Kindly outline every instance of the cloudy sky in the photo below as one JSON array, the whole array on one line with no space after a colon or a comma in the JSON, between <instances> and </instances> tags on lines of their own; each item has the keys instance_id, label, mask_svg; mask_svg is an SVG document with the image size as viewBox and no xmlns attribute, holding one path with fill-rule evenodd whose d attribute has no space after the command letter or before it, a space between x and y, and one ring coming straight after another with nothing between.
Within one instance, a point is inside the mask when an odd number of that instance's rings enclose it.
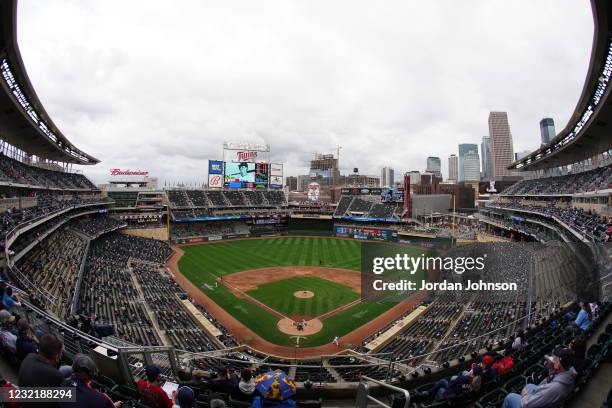
<instances>
[{"instance_id":1,"label":"cloudy sky","mask_svg":"<svg viewBox=\"0 0 612 408\"><path fill-rule=\"evenodd\" d=\"M427 155L441 156L445 178L447 174L447 158L463 142L478 143L488 132L487 119L489 110L507 110L516 152L539 147L539 119L549 116L555 119L558 131L565 126L580 95L589 60L593 30L590 3L580 0L395 0L373 1L345 0L235 0L213 1L104 0L92 1L46 0L20 0L18 8L18 38L24 62L36 91L57 125L78 147L100 159L101 164L83 169L96 183L108 180L109 168L147 169L163 182L200 182L205 179L207 160L221 158L223 141L246 141L270 143L273 161L285 163L285 175L305 174L313 152L330 153L340 144L342 170L358 167L362 173L379 174L381 166L392 166L399 172L424 169Z\"/></svg>"}]
</instances>

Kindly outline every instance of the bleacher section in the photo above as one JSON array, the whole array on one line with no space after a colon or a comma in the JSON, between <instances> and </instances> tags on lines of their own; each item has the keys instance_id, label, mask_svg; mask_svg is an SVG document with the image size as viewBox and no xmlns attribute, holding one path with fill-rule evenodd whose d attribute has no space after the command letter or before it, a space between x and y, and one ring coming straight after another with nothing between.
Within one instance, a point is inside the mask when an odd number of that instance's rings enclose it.
<instances>
[{"instance_id":1,"label":"bleacher section","mask_svg":"<svg viewBox=\"0 0 612 408\"><path fill-rule=\"evenodd\" d=\"M4 235L18 225L27 223L44 217L61 210L80 205L98 203L108 203L112 201L107 198L104 198L98 195L86 196L80 196L68 194L60 195L52 195L44 193L39 193L36 197L36 205L30 207L19 209L15 207L8 209L0 214L0 239L4 239Z\"/></svg>"},{"instance_id":2,"label":"bleacher section","mask_svg":"<svg viewBox=\"0 0 612 408\"><path fill-rule=\"evenodd\" d=\"M172 208L180 209L191 208L272 208L287 206L287 201L284 192L277 190L259 190L255 191L251 190L168 190L167 193Z\"/></svg>"},{"instance_id":3,"label":"bleacher section","mask_svg":"<svg viewBox=\"0 0 612 408\"><path fill-rule=\"evenodd\" d=\"M576 278L572 263L573 258L567 250L537 244L489 243L454 248L452 254L460 255L465 251L486 251L488 256L486 280L504 282L511 278L522 285L516 293L508 292L496 294L494 300L482 294L459 292L435 292L425 301L428 310L376 353L390 353L397 359L408 359L428 353L427 357L419 358L415 362L440 365L484 348L502 344L521 329L523 323L519 319L527 314L524 293L526 286L526 268L533 260L536 265L534 269L534 289L532 323L537 325L559 312L561 305L573 299L572 290L576 289ZM364 341L365 345L385 330Z\"/></svg>"},{"instance_id":4,"label":"bleacher section","mask_svg":"<svg viewBox=\"0 0 612 408\"><path fill-rule=\"evenodd\" d=\"M104 215L92 216L84 217L74 220L70 224L70 228L82 233L90 238L94 238L104 233L112 231L120 228L126 226L126 222Z\"/></svg>"},{"instance_id":5,"label":"bleacher section","mask_svg":"<svg viewBox=\"0 0 612 408\"><path fill-rule=\"evenodd\" d=\"M524 211L536 213L544 216L550 219L557 219L579 234L585 240L597 242L607 241L611 238L608 231L612 226L612 222L604 217L595 213L589 212L582 209L559 204L555 201L550 201L547 206L533 204L519 199L516 199L510 202L504 201L498 201L487 204L486 210L502 209L503 210L522 210L521 215L525 217Z\"/></svg>"},{"instance_id":6,"label":"bleacher section","mask_svg":"<svg viewBox=\"0 0 612 408\"><path fill-rule=\"evenodd\" d=\"M159 327L163 332L169 343L178 348L193 352L214 350L220 347L217 341L226 340L229 346L235 345L230 337L218 340L214 339L201 328L196 323L191 315L187 313L179 301L180 298L187 297L186 293L170 276L161 274L158 266L146 264L137 264L133 269L134 274L143 293L144 299L155 315Z\"/></svg>"},{"instance_id":7,"label":"bleacher section","mask_svg":"<svg viewBox=\"0 0 612 408\"><path fill-rule=\"evenodd\" d=\"M86 177L81 174L63 172L50 170L28 165L14 159L8 157L0 153L0 182L20 184L21 185L34 186L48 189L83 190L96 190L95 185L89 181Z\"/></svg>"},{"instance_id":8,"label":"bleacher section","mask_svg":"<svg viewBox=\"0 0 612 408\"><path fill-rule=\"evenodd\" d=\"M33 286L47 293L53 298L54 302L50 302L45 299L40 299L49 311L61 318L68 316L73 300L78 275L86 248L86 241L66 227L65 227L55 231L40 243L23 258L18 263L17 267L27 278Z\"/></svg>"},{"instance_id":9,"label":"bleacher section","mask_svg":"<svg viewBox=\"0 0 612 408\"><path fill-rule=\"evenodd\" d=\"M380 196L362 196L342 195L334 213L334 218L351 217L361 217L381 219L400 219L403 211L403 207L402 203L390 202L381 202Z\"/></svg>"},{"instance_id":10,"label":"bleacher section","mask_svg":"<svg viewBox=\"0 0 612 408\"><path fill-rule=\"evenodd\" d=\"M584 172L562 176L543 178L528 180L523 180L513 185L501 194L505 196L526 195L553 195L582 193L608 189L612 189L612 165L602 167Z\"/></svg>"}]
</instances>

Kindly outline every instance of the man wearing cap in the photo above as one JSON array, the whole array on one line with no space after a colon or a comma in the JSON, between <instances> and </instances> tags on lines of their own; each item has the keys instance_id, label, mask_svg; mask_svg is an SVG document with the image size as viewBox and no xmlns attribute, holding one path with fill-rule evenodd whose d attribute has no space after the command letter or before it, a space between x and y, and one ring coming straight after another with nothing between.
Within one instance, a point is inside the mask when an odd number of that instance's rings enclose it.
<instances>
[{"instance_id":1,"label":"man wearing cap","mask_svg":"<svg viewBox=\"0 0 612 408\"><path fill-rule=\"evenodd\" d=\"M76 402L60 403L60 407L81 408L79 407L90 408L117 408L121 406L123 402L119 401L114 403L108 395L97 390L91 387L92 380L97 374L97 368L93 360L88 356L84 354L78 354L74 357L72 368L73 373L71 377L64 382L62 386L75 388Z\"/></svg>"},{"instance_id":2,"label":"man wearing cap","mask_svg":"<svg viewBox=\"0 0 612 408\"><path fill-rule=\"evenodd\" d=\"M151 365L146 367L145 371L146 375L146 379L138 380L137 388L142 398L147 400L151 403L156 402L156 406L159 408L172 408L173 402L166 393L160 386L161 377L160 379L161 370L156 365Z\"/></svg>"},{"instance_id":3,"label":"man wearing cap","mask_svg":"<svg viewBox=\"0 0 612 408\"><path fill-rule=\"evenodd\" d=\"M16 354L16 349L17 337L12 331L14 325L15 317L7 310L0 310L0 340L2 347L8 349L12 354Z\"/></svg>"},{"instance_id":4,"label":"man wearing cap","mask_svg":"<svg viewBox=\"0 0 612 408\"><path fill-rule=\"evenodd\" d=\"M557 348L552 359L553 375L540 383L540 385L531 384L527 384L520 395L515 393L508 394L504 400L502 408L537 408L555 406L564 401L570 396L577 373L573 367L574 355L570 349L566 348Z\"/></svg>"},{"instance_id":5,"label":"man wearing cap","mask_svg":"<svg viewBox=\"0 0 612 408\"><path fill-rule=\"evenodd\" d=\"M175 403L174 408L192 408L194 404L195 398L195 393L193 389L187 386L182 386L177 390Z\"/></svg>"}]
</instances>

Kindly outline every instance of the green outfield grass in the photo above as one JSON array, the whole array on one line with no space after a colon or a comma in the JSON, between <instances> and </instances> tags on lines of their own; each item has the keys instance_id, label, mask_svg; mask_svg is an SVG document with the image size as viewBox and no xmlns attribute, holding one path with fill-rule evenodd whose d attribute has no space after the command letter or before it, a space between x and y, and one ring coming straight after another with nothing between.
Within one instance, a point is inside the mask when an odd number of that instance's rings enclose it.
<instances>
[{"instance_id":1,"label":"green outfield grass","mask_svg":"<svg viewBox=\"0 0 612 408\"><path fill-rule=\"evenodd\" d=\"M182 247L184 253L179 262L180 271L209 297L243 324L268 341L281 345L293 345L291 339L276 328L277 318L266 311L247 300L237 298L223 285L215 286L215 282L218 277L242 271L261 268L284 266L322 266L348 269L360 273L362 242L332 238L310 237L282 237L227 241ZM250 294L284 314L291 315L316 315L316 310L328 311L348 302L356 296L350 288L323 279L308 278L315 287L307 288L318 294L308 303L290 302L288 296L293 297L294 288L299 286L299 277L262 286ZM325 320L322 331L309 337L303 342L304 346L315 346L330 343L336 335L341 336L366 323L395 305L396 301L360 303Z\"/></svg>"},{"instance_id":2,"label":"green outfield grass","mask_svg":"<svg viewBox=\"0 0 612 408\"><path fill-rule=\"evenodd\" d=\"M255 290L248 291L247 294L287 316L305 316L316 317L353 301L359 299L359 294L354 292L351 288L328 280L315 277L294 277L258 286ZM308 290L314 292L315 296L311 298L296 298L293 293L304 290Z\"/></svg>"}]
</instances>

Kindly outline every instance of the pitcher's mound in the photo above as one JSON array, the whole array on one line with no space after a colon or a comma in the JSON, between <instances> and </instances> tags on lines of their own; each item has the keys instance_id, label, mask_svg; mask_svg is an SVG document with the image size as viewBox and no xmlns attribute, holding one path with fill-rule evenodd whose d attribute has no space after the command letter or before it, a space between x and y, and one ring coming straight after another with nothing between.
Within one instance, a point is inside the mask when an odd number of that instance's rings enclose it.
<instances>
[{"instance_id":1,"label":"pitcher's mound","mask_svg":"<svg viewBox=\"0 0 612 408\"><path fill-rule=\"evenodd\" d=\"M296 336L305 336L314 334L320 331L323 327L323 323L318 319L313 319L309 320L303 325L301 321L297 322L289 318L285 318L280 320L277 324L278 329L282 332L289 335ZM301 325L301 330L299 329L299 325Z\"/></svg>"},{"instance_id":2,"label":"pitcher's mound","mask_svg":"<svg viewBox=\"0 0 612 408\"><path fill-rule=\"evenodd\" d=\"M314 297L314 292L306 290L302 290L294 292L294 295L296 298L305 299Z\"/></svg>"}]
</instances>

